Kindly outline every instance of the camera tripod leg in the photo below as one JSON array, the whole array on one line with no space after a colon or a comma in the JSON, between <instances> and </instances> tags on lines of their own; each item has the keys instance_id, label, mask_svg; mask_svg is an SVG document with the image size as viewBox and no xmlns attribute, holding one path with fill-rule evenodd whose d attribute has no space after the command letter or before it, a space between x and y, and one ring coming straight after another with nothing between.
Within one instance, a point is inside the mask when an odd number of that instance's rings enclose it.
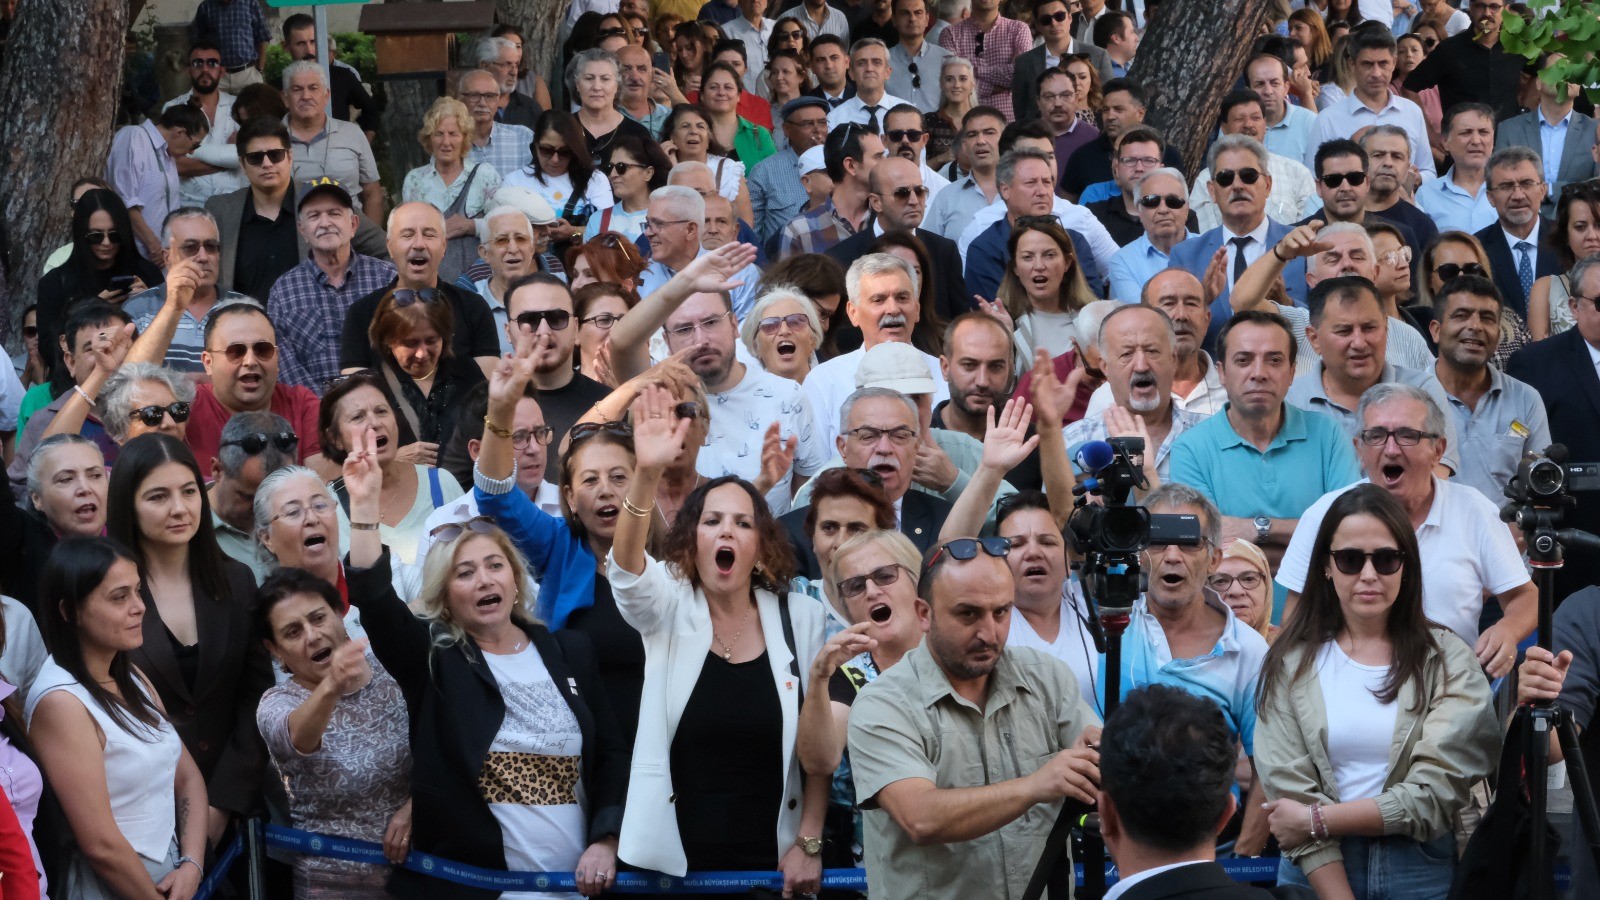
<instances>
[{"instance_id":1,"label":"camera tripod leg","mask_svg":"<svg viewBox=\"0 0 1600 900\"><path fill-rule=\"evenodd\" d=\"M1536 873L1553 873L1553 848L1549 844L1543 823L1548 821L1547 809L1549 749L1552 712L1549 708L1534 707L1525 710L1523 759L1529 798L1529 819L1534 825L1529 834L1529 857ZM1551 900L1554 893L1553 878L1533 877L1529 883L1531 900Z\"/></svg>"},{"instance_id":2,"label":"camera tripod leg","mask_svg":"<svg viewBox=\"0 0 1600 900\"><path fill-rule=\"evenodd\" d=\"M1568 711L1557 708L1555 728L1566 763L1573 790L1575 811L1585 840L1594 859L1596 870L1600 872L1600 812L1597 808L1593 787L1579 744L1575 726Z\"/></svg>"}]
</instances>

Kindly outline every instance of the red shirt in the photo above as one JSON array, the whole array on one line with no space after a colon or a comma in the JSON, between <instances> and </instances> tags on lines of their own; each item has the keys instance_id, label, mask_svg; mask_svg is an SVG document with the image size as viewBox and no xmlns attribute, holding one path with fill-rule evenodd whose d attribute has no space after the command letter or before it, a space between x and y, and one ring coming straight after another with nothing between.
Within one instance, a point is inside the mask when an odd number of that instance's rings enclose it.
<instances>
[{"instance_id":1,"label":"red shirt","mask_svg":"<svg viewBox=\"0 0 1600 900\"><path fill-rule=\"evenodd\" d=\"M308 458L321 454L317 427L321 400L306 387L277 384L272 392L270 410L286 419L300 440L297 449L297 462L304 463ZM186 439L202 470L208 473L219 448L221 430L232 415L216 398L211 383L199 384L187 426Z\"/></svg>"},{"instance_id":2,"label":"red shirt","mask_svg":"<svg viewBox=\"0 0 1600 900\"><path fill-rule=\"evenodd\" d=\"M756 125L772 130L773 126L771 103L741 88L739 98L736 108L736 115ZM692 91L684 98L691 104L699 103L700 91Z\"/></svg>"}]
</instances>

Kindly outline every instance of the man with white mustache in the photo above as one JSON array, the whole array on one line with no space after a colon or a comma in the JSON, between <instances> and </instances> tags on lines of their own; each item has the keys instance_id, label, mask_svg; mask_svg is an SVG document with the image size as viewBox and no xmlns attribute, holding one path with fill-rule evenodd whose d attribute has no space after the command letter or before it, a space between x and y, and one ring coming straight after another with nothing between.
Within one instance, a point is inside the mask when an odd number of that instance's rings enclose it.
<instances>
[{"instance_id":1,"label":"man with white mustache","mask_svg":"<svg viewBox=\"0 0 1600 900\"><path fill-rule=\"evenodd\" d=\"M1176 351L1172 395L1174 403L1186 411L1209 416L1221 411L1228 398L1216 366L1210 355L1199 346L1207 331L1211 317L1201 284L1195 277L1182 270L1168 269L1158 273L1146 283L1141 294L1141 303L1165 312L1173 324ZM1085 417L1098 416L1114 403L1112 388L1108 382L1097 389L1091 397Z\"/></svg>"}]
</instances>

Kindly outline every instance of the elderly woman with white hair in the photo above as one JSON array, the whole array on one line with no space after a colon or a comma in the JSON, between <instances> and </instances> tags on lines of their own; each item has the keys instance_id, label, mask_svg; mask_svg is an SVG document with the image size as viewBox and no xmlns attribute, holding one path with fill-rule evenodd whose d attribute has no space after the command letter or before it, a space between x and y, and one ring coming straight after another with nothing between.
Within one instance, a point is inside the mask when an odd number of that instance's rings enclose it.
<instances>
[{"instance_id":1,"label":"elderly woman with white hair","mask_svg":"<svg viewBox=\"0 0 1600 900\"><path fill-rule=\"evenodd\" d=\"M816 351L823 338L821 319L814 303L796 287L780 284L772 287L760 296L740 325L740 336L745 347L767 372L802 383L813 366L817 364Z\"/></svg>"},{"instance_id":2,"label":"elderly woman with white hair","mask_svg":"<svg viewBox=\"0 0 1600 900\"><path fill-rule=\"evenodd\" d=\"M192 380L170 369L148 362L124 363L107 377L103 365L110 360L103 360L89 379L75 389L75 397L65 405L46 430L44 436L79 432L90 409L84 399L96 397L92 411L115 443L121 445L145 433L160 432L184 441L187 424L196 390Z\"/></svg>"},{"instance_id":3,"label":"elderly woman with white hair","mask_svg":"<svg viewBox=\"0 0 1600 900\"><path fill-rule=\"evenodd\" d=\"M97 537L103 533L106 520L108 479L104 459L98 446L86 437L75 433L50 436L40 441L27 460L27 496L37 515L26 512L20 505L0 501L0 591L34 610L40 575L50 551L61 539L72 536Z\"/></svg>"},{"instance_id":4,"label":"elderly woman with white hair","mask_svg":"<svg viewBox=\"0 0 1600 900\"><path fill-rule=\"evenodd\" d=\"M452 281L470 266L477 257L479 241L476 221L487 212L501 183L501 177L494 167L486 163L467 160L467 153L477 136L477 125L464 103L454 97L440 97L426 112L417 138L430 155L430 162L408 172L401 194L403 202L426 202L438 208L445 217L448 246L440 267L440 278Z\"/></svg>"},{"instance_id":5,"label":"elderly woman with white hair","mask_svg":"<svg viewBox=\"0 0 1600 900\"><path fill-rule=\"evenodd\" d=\"M652 138L647 128L623 115L617 104L620 82L620 64L615 54L605 50L592 49L579 52L568 65L565 75L569 96L578 103L577 119L584 131L595 169L602 169L610 162L613 142L619 137L629 135L648 140Z\"/></svg>"}]
</instances>

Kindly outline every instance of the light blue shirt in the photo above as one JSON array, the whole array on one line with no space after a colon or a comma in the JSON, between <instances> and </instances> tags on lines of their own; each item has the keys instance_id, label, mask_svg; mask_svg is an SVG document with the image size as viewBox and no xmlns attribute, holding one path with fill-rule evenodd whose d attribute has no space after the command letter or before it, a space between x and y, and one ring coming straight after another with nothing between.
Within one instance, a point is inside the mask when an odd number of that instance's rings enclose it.
<instances>
[{"instance_id":1,"label":"light blue shirt","mask_svg":"<svg viewBox=\"0 0 1600 900\"><path fill-rule=\"evenodd\" d=\"M1356 409L1347 409L1331 399L1327 394L1324 383L1325 362L1319 360L1293 381L1285 398L1286 402L1309 412L1325 415L1342 425L1348 437L1353 440L1361 426ZM1425 389L1442 410L1449 404L1448 396L1430 371L1412 369L1386 362L1378 382L1405 384ZM1460 471L1460 445L1454 421L1446 417L1446 443L1441 462L1453 472Z\"/></svg>"},{"instance_id":2,"label":"light blue shirt","mask_svg":"<svg viewBox=\"0 0 1600 900\"><path fill-rule=\"evenodd\" d=\"M1459 453L1460 468L1453 481L1474 487L1497 505L1504 502L1504 487L1515 473L1525 452L1541 451L1551 443L1547 412L1540 394L1530 385L1503 374L1497 367L1489 366L1491 386L1473 409L1446 391L1449 412L1461 442ZM1444 393L1435 367L1424 387L1431 392L1435 388Z\"/></svg>"},{"instance_id":3,"label":"light blue shirt","mask_svg":"<svg viewBox=\"0 0 1600 900\"><path fill-rule=\"evenodd\" d=\"M1077 200L1079 205L1086 205L1106 200L1121 197L1121 190L1115 181L1105 181L1088 185Z\"/></svg>"},{"instance_id":4,"label":"light blue shirt","mask_svg":"<svg viewBox=\"0 0 1600 900\"><path fill-rule=\"evenodd\" d=\"M762 278L762 271L752 263L732 277L729 281L742 281L741 285L730 291L735 316L741 323L753 306L756 298L756 289ZM666 284L678 272L653 259L640 275L639 293L641 297L646 297ZM704 256L707 252L702 248L697 257Z\"/></svg>"},{"instance_id":5,"label":"light blue shirt","mask_svg":"<svg viewBox=\"0 0 1600 900\"><path fill-rule=\"evenodd\" d=\"M1472 234L1497 222L1499 217L1487 199L1487 183L1480 185L1475 195L1456 184L1451 176L1447 175L1426 182L1416 191L1416 205L1431 217L1440 231L1457 230Z\"/></svg>"},{"instance_id":6,"label":"light blue shirt","mask_svg":"<svg viewBox=\"0 0 1600 900\"><path fill-rule=\"evenodd\" d=\"M1156 248L1145 234L1113 255L1108 270L1110 282L1109 298L1127 303L1139 302L1144 285L1159 272L1169 267L1168 259L1169 255ZM1190 232L1185 239L1197 237Z\"/></svg>"},{"instance_id":7,"label":"light blue shirt","mask_svg":"<svg viewBox=\"0 0 1600 900\"><path fill-rule=\"evenodd\" d=\"M1287 106L1286 114L1278 124L1267 127L1264 143L1269 152L1295 160L1303 160L1306 156L1307 143L1316 120L1316 114L1303 107L1291 104Z\"/></svg>"},{"instance_id":8,"label":"light blue shirt","mask_svg":"<svg viewBox=\"0 0 1600 900\"><path fill-rule=\"evenodd\" d=\"M1537 116L1541 145L1541 157L1547 192L1553 194L1558 183L1559 166L1572 116L1570 109L1565 116L1554 124L1548 122L1541 111Z\"/></svg>"},{"instance_id":9,"label":"light blue shirt","mask_svg":"<svg viewBox=\"0 0 1600 900\"><path fill-rule=\"evenodd\" d=\"M990 205L991 201L970 175L940 190L929 206L922 227L954 240L960 237L977 212Z\"/></svg>"}]
</instances>

